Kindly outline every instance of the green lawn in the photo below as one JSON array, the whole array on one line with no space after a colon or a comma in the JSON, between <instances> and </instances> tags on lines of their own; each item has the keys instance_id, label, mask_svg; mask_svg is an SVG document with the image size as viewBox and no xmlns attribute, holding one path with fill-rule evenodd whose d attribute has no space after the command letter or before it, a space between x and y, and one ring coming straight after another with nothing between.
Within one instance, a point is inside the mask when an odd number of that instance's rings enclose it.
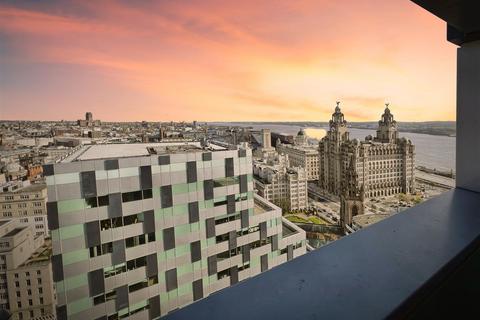
<instances>
[{"instance_id":1,"label":"green lawn","mask_svg":"<svg viewBox=\"0 0 480 320\"><path fill-rule=\"evenodd\" d=\"M286 217L290 222L297 223L307 223L322 224L326 224L326 222L320 218L316 216L311 216L306 219L300 216L294 215L290 215Z\"/></svg>"},{"instance_id":2,"label":"green lawn","mask_svg":"<svg viewBox=\"0 0 480 320\"><path fill-rule=\"evenodd\" d=\"M322 219L316 216L312 216L308 218L311 223L318 224L326 224L326 222Z\"/></svg>"},{"instance_id":3,"label":"green lawn","mask_svg":"<svg viewBox=\"0 0 480 320\"><path fill-rule=\"evenodd\" d=\"M287 216L286 219L287 219L291 222L296 223L309 223L309 221L301 217L294 215L290 215L292 216Z\"/></svg>"}]
</instances>

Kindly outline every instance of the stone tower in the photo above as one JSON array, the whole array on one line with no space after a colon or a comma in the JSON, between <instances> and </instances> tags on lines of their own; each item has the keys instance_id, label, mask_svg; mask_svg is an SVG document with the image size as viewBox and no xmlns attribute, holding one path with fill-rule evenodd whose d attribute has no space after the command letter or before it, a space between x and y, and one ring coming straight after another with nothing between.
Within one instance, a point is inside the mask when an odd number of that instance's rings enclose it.
<instances>
[{"instance_id":1,"label":"stone tower","mask_svg":"<svg viewBox=\"0 0 480 320\"><path fill-rule=\"evenodd\" d=\"M379 142L386 143L393 143L397 140L398 136L397 125L396 121L394 119L393 114L391 114L389 107L389 103L386 103L386 107L384 113L381 118L379 122L379 126L377 130L377 136L375 140Z\"/></svg>"},{"instance_id":2,"label":"stone tower","mask_svg":"<svg viewBox=\"0 0 480 320\"><path fill-rule=\"evenodd\" d=\"M359 187L357 182L358 176L356 170L356 158L354 155L351 159L350 164L348 168L345 173L345 178L342 182L342 190L340 198L340 218L341 226L345 229L346 225L351 226L354 216L364 214L364 188L363 184Z\"/></svg>"},{"instance_id":3,"label":"stone tower","mask_svg":"<svg viewBox=\"0 0 480 320\"><path fill-rule=\"evenodd\" d=\"M325 138L321 141L319 146L320 156L319 186L325 190L332 194L338 195L338 191L341 187L340 183L342 179L342 152L341 147L343 143L349 140L349 133L347 127L347 122L344 118L344 115L341 111L339 106L340 102L337 101L335 110L329 123L329 130Z\"/></svg>"}]
</instances>

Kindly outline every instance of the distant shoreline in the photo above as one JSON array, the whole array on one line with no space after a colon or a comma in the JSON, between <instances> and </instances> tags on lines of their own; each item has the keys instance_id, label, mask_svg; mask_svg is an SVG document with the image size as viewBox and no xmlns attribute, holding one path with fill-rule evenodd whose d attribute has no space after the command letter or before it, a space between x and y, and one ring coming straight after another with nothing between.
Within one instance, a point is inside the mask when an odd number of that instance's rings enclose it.
<instances>
[{"instance_id":1,"label":"distant shoreline","mask_svg":"<svg viewBox=\"0 0 480 320\"><path fill-rule=\"evenodd\" d=\"M456 121L426 121L424 122L398 122L398 126L399 132L423 134L438 136L445 136L455 138L456 136ZM256 126L263 125L284 125L308 128L318 128L327 129L329 124L326 122L265 122L244 121L246 122L207 122L210 124L236 125L245 126L252 125ZM376 130L378 126L378 122L372 122L349 122L348 127L356 129Z\"/></svg>"}]
</instances>

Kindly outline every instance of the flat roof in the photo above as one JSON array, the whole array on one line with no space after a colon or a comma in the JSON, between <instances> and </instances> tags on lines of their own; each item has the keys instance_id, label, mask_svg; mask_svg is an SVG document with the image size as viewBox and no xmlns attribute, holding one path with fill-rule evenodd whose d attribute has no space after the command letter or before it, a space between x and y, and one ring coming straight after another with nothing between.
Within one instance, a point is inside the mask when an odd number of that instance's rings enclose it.
<instances>
[{"instance_id":1,"label":"flat roof","mask_svg":"<svg viewBox=\"0 0 480 320\"><path fill-rule=\"evenodd\" d=\"M181 152L190 152L195 151L199 152L203 150L207 151L226 150L226 148L211 144L205 148L202 147L200 142L183 142L144 143L100 144L88 145L84 146L59 162L67 162L104 159L129 157L146 156L154 154Z\"/></svg>"},{"instance_id":2,"label":"flat roof","mask_svg":"<svg viewBox=\"0 0 480 320\"><path fill-rule=\"evenodd\" d=\"M21 228L16 228L12 230L3 236L4 237L12 237L19 233L23 230L27 228L25 227L19 227Z\"/></svg>"},{"instance_id":3,"label":"flat roof","mask_svg":"<svg viewBox=\"0 0 480 320\"><path fill-rule=\"evenodd\" d=\"M288 225L282 220L282 238L285 238L293 234L299 233L298 232L298 230L296 230L290 226Z\"/></svg>"}]
</instances>

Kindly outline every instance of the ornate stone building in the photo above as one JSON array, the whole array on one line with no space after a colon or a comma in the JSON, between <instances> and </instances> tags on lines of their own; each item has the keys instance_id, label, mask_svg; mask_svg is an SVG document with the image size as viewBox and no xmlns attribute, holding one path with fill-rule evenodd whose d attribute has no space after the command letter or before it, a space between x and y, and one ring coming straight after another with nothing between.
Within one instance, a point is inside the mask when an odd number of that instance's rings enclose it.
<instances>
[{"instance_id":1,"label":"ornate stone building","mask_svg":"<svg viewBox=\"0 0 480 320\"><path fill-rule=\"evenodd\" d=\"M284 144L278 141L276 145L277 152L288 155L289 162L292 167L300 167L305 168L307 175L307 179L310 181L314 181L318 180L319 176L319 153L318 148L313 146L309 146L307 141L307 137L303 129L301 129L295 138L295 144Z\"/></svg>"},{"instance_id":2,"label":"ornate stone building","mask_svg":"<svg viewBox=\"0 0 480 320\"><path fill-rule=\"evenodd\" d=\"M362 198L389 196L401 193L410 193L414 191L414 167L415 149L410 140L398 137L397 124L387 104L378 126L376 137L367 136L363 142L356 139L350 140L347 124L338 102L329 124L330 128L326 136L319 143L320 160L319 167L319 186L329 193L347 200L354 194L356 195L361 189ZM352 212L345 212L351 218L344 220L348 223L351 219ZM347 206L343 210L354 209ZM349 192L344 191L347 184ZM352 182L356 186L351 186Z\"/></svg>"}]
</instances>

